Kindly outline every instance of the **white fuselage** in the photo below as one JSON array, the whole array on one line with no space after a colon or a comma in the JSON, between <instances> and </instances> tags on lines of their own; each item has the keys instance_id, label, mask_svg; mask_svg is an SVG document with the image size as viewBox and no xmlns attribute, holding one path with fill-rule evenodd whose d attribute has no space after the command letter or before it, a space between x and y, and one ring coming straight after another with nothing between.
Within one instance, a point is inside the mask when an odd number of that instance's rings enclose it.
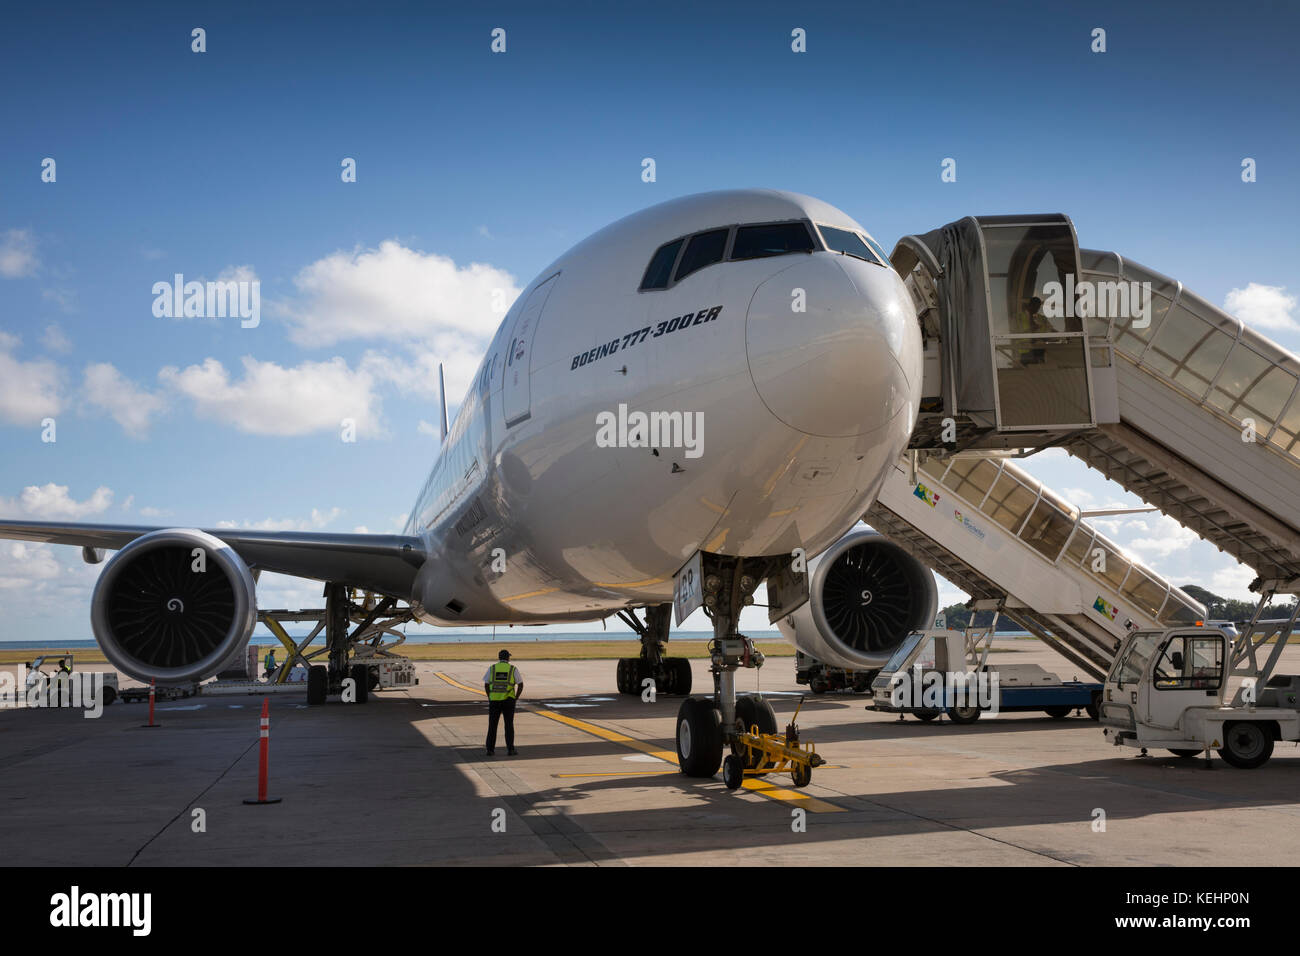
<instances>
[{"instance_id":1,"label":"white fuselage","mask_svg":"<svg viewBox=\"0 0 1300 956\"><path fill-rule=\"evenodd\" d=\"M670 240L714 227L799 220L861 232L863 228L835 208L807 197L761 189L688 196L625 218L588 238L541 272L507 313L479 368L408 523L407 533L425 536L428 555L411 600L423 620L448 625L594 619L621 608L671 601L673 575L696 550L748 557L824 550L858 521L907 442L916 417L921 379L921 336L909 296L891 267L823 249L714 263L660 290L639 289L653 253Z\"/></svg>"}]
</instances>

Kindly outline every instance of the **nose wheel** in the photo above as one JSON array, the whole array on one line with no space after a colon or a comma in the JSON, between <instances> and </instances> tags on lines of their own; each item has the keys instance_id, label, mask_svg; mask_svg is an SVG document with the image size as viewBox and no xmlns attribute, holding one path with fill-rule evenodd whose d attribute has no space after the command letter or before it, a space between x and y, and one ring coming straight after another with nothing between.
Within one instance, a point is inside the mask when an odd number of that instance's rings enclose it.
<instances>
[{"instance_id":1,"label":"nose wheel","mask_svg":"<svg viewBox=\"0 0 1300 956\"><path fill-rule=\"evenodd\" d=\"M722 761L723 739L720 713L709 699L688 697L682 703L678 711L676 737L678 762L682 772L691 777L705 778L715 776Z\"/></svg>"}]
</instances>

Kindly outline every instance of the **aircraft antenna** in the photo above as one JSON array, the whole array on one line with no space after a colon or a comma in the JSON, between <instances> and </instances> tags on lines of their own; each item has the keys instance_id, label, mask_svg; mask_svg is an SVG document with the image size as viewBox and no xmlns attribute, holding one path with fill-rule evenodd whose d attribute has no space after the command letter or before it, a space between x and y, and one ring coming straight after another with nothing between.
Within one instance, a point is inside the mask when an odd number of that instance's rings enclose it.
<instances>
[{"instance_id":1,"label":"aircraft antenna","mask_svg":"<svg viewBox=\"0 0 1300 956\"><path fill-rule=\"evenodd\" d=\"M439 363L439 370L440 410L441 440L445 443L448 432L447 410L445 392L445 386L442 363Z\"/></svg>"}]
</instances>

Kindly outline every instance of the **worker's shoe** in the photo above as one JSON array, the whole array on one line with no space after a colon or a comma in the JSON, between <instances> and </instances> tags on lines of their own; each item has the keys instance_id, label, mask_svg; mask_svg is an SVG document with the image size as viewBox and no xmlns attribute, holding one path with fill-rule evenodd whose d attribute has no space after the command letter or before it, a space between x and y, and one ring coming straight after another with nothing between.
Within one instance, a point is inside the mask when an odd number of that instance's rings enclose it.
<instances>
[{"instance_id":1,"label":"worker's shoe","mask_svg":"<svg viewBox=\"0 0 1300 956\"><path fill-rule=\"evenodd\" d=\"M489 748L485 750L487 756L494 756L495 752L494 748Z\"/></svg>"},{"instance_id":2,"label":"worker's shoe","mask_svg":"<svg viewBox=\"0 0 1300 956\"><path fill-rule=\"evenodd\" d=\"M518 755L517 749L513 747L509 747L507 752L509 756L514 756Z\"/></svg>"}]
</instances>

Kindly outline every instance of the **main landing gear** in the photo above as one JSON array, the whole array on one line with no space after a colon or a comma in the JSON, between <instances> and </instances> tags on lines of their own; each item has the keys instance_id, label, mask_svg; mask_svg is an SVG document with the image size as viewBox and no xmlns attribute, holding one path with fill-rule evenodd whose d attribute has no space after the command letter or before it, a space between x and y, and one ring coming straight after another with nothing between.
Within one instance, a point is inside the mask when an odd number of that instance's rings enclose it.
<instances>
[{"instance_id":1,"label":"main landing gear","mask_svg":"<svg viewBox=\"0 0 1300 956\"><path fill-rule=\"evenodd\" d=\"M666 650L673 606L669 604L646 607L644 624L638 619L633 611L618 611L619 617L639 634L641 641L640 657L619 659L617 666L617 687L620 694L639 696L644 692L646 678L653 678L656 695L685 695L691 693L692 675L689 659L663 656Z\"/></svg>"},{"instance_id":2,"label":"main landing gear","mask_svg":"<svg viewBox=\"0 0 1300 956\"><path fill-rule=\"evenodd\" d=\"M329 695L343 693L345 678L354 680L355 703L368 702L369 692L379 685L380 676L376 664L360 662L361 656L373 661L393 644L382 645L384 634L400 636L393 628L413 619L410 608L398 607L394 598L379 599L367 594L361 603L356 603L349 588L342 584L328 583L325 587L325 612L265 612L261 618L280 638L290 652L281 670L288 672L298 660L308 664L307 701L310 705L323 704ZM307 638L295 644L279 625L279 620L314 620L318 622ZM325 633L325 647L305 654L306 648L323 629ZM327 664L312 664L311 660L327 654Z\"/></svg>"}]
</instances>

